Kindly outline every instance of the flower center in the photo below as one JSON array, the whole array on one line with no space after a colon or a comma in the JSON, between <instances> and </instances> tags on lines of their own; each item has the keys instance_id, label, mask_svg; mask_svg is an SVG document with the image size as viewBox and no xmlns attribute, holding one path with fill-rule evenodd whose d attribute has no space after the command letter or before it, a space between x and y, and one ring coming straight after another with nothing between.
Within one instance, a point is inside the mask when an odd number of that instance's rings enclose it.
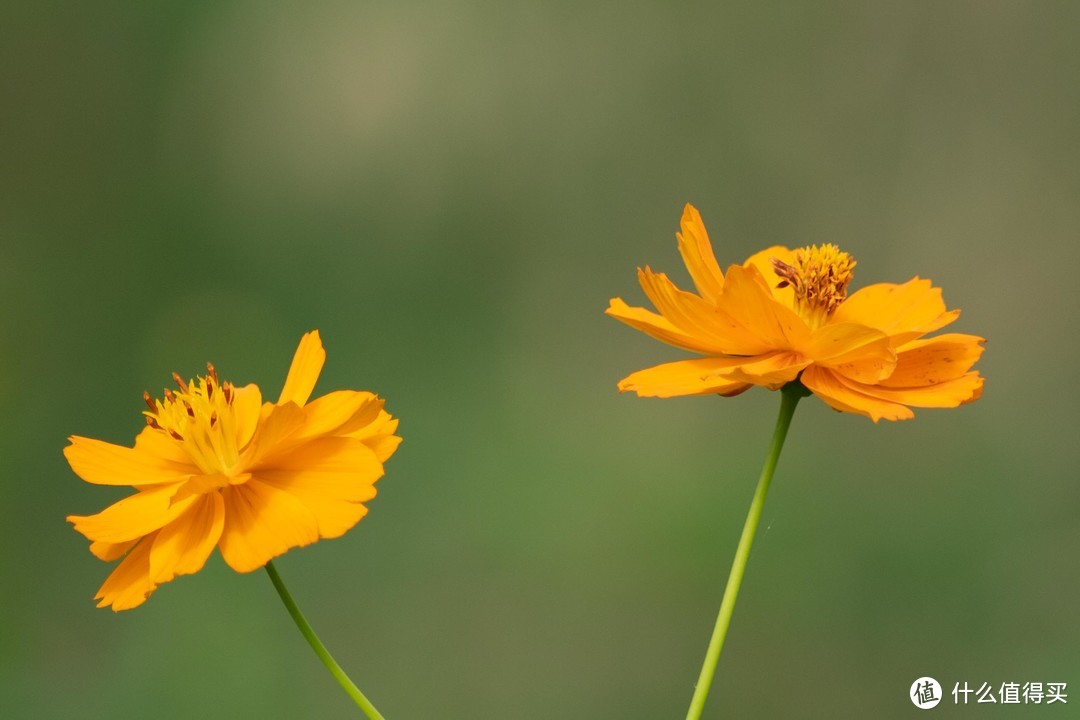
<instances>
[{"instance_id":1,"label":"flower center","mask_svg":"<svg viewBox=\"0 0 1080 720\"><path fill-rule=\"evenodd\" d=\"M790 265L774 258L771 262L775 273L782 279L777 288L791 287L794 292L794 309L813 328L820 327L846 296L847 287L853 276L853 269L857 262L849 255L830 243L819 247L815 245L795 250L795 265Z\"/></svg>"},{"instance_id":2,"label":"flower center","mask_svg":"<svg viewBox=\"0 0 1080 720\"><path fill-rule=\"evenodd\" d=\"M208 374L186 383L177 373L172 374L179 388L176 392L165 389L163 400L151 399L149 393L144 393L144 398L151 411L144 412L149 426L166 434L181 445L194 463L206 474L224 473L228 476L239 460L236 431L236 416L233 405L236 394L232 383L219 381L215 368L208 362Z\"/></svg>"}]
</instances>

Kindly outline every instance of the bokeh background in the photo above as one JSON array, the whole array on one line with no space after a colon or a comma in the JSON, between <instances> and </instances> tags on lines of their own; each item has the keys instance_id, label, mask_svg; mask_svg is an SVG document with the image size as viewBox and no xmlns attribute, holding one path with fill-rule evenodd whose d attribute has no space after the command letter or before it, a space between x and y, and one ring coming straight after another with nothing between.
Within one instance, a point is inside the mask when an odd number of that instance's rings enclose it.
<instances>
[{"instance_id":1,"label":"bokeh background","mask_svg":"<svg viewBox=\"0 0 1080 720\"><path fill-rule=\"evenodd\" d=\"M854 286L929 276L964 313L954 330L987 336L984 399L955 411L921 411L914 422L876 425L807 399L799 408L768 504L705 717L910 718L909 683L924 674L952 683L1069 682L1069 707L937 707L946 716L1068 717L1080 699L1080 500L1076 370L1080 217L1078 5L1066 2L840 3L324 2L4 3L0 15L0 712L4 718L356 718L356 712L296 633L263 572L237 576L216 555L201 574L176 580L129 614L95 609L91 597L108 572L63 518L98 511L123 493L79 481L60 455L70 433L129 444L141 425L142 391L160 392L174 370L190 377L212 359L223 376L277 393L300 334L318 327L330 354L317 392L353 387L383 394L405 437L366 519L346 537L289 553L278 567L330 648L389 719L675 718L685 713L779 401L760 389L734 399L645 400L616 393L615 382L635 369L684 356L602 315L610 296L642 304L634 268L647 263L686 284L674 239L683 202L699 206L723 264L771 244L839 243L859 260Z\"/></svg>"}]
</instances>

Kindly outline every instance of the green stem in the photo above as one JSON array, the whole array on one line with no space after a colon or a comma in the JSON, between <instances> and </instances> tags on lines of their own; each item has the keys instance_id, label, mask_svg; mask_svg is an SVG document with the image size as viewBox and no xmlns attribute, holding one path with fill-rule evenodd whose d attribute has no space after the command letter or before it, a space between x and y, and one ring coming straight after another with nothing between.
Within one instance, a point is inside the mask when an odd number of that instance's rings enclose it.
<instances>
[{"instance_id":1,"label":"green stem","mask_svg":"<svg viewBox=\"0 0 1080 720\"><path fill-rule=\"evenodd\" d=\"M689 709L685 720L699 720L710 688L734 608L768 489L795 409L800 399L810 393L798 380L785 385L781 392L781 405L768 455L762 470L747 516L733 562L714 629Z\"/></svg>"},{"instance_id":2,"label":"green stem","mask_svg":"<svg viewBox=\"0 0 1080 720\"><path fill-rule=\"evenodd\" d=\"M330 654L299 609L271 561L266 564L265 568L274 586L295 623L318 657L345 691L362 710L370 720L386 720L350 679Z\"/></svg>"}]
</instances>

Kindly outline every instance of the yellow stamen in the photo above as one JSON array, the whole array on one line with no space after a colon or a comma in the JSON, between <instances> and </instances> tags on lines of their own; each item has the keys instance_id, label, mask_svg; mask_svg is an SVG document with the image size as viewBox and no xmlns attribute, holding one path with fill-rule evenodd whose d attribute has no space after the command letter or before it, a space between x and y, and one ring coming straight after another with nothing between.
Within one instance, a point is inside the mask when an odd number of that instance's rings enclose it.
<instances>
[{"instance_id":1,"label":"yellow stamen","mask_svg":"<svg viewBox=\"0 0 1080 720\"><path fill-rule=\"evenodd\" d=\"M792 287L795 299L794 309L813 328L820 327L846 296L847 287L851 280L856 262L850 255L831 244L825 244L819 247L815 245L795 251L795 265L790 265L775 258L771 260L775 273L783 279L776 287Z\"/></svg>"},{"instance_id":2,"label":"yellow stamen","mask_svg":"<svg viewBox=\"0 0 1080 720\"><path fill-rule=\"evenodd\" d=\"M208 364L208 376L185 382L178 374L173 374L179 391L164 390L163 400L151 400L149 394L143 394L151 410L145 413L149 426L166 434L179 443L192 460L204 473L231 476L236 471L239 461L236 432L237 425L233 403L236 395L230 382L221 383L213 366Z\"/></svg>"}]
</instances>

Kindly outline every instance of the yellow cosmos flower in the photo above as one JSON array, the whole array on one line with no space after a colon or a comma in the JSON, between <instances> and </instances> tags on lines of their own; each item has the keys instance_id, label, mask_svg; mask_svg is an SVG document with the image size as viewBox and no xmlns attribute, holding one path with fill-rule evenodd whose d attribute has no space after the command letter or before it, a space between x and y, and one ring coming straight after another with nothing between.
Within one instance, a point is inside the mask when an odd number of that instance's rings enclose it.
<instances>
[{"instance_id":1,"label":"yellow cosmos flower","mask_svg":"<svg viewBox=\"0 0 1080 720\"><path fill-rule=\"evenodd\" d=\"M132 486L138 491L95 515L67 517L77 530L91 540L90 551L105 562L124 557L97 593L98 606L120 611L141 605L158 586L178 576L198 572L216 545L228 566L241 573L256 570L291 548L343 535L368 512L363 503L376 495L374 484L401 440L394 433L399 423L383 409L383 401L370 392L336 391L308 402L326 357L317 330L302 337L277 403L263 402L257 385L238 387L220 379L211 364L207 376L186 382L174 373L178 390L165 390L162 401L145 394L147 427L137 435L133 449L75 435L63 452L74 472L89 483Z\"/></svg>"},{"instance_id":2,"label":"yellow cosmos flower","mask_svg":"<svg viewBox=\"0 0 1080 720\"><path fill-rule=\"evenodd\" d=\"M959 316L959 310L946 310L939 289L917 277L903 284L874 284L847 296L855 261L832 244L793 250L774 245L722 273L697 209L685 206L677 245L698 293L682 291L663 274L639 268L639 283L659 313L628 305L620 298L611 299L607 314L662 341L706 357L663 364L631 374L619 383L619 390L655 397L710 394L733 396L757 384L774 390L797 379L834 409L880 419L896 420L913 418L911 407L953 407L979 399L984 379L971 368L982 353L982 337L952 333L924 339L924 335L948 325Z\"/></svg>"}]
</instances>

